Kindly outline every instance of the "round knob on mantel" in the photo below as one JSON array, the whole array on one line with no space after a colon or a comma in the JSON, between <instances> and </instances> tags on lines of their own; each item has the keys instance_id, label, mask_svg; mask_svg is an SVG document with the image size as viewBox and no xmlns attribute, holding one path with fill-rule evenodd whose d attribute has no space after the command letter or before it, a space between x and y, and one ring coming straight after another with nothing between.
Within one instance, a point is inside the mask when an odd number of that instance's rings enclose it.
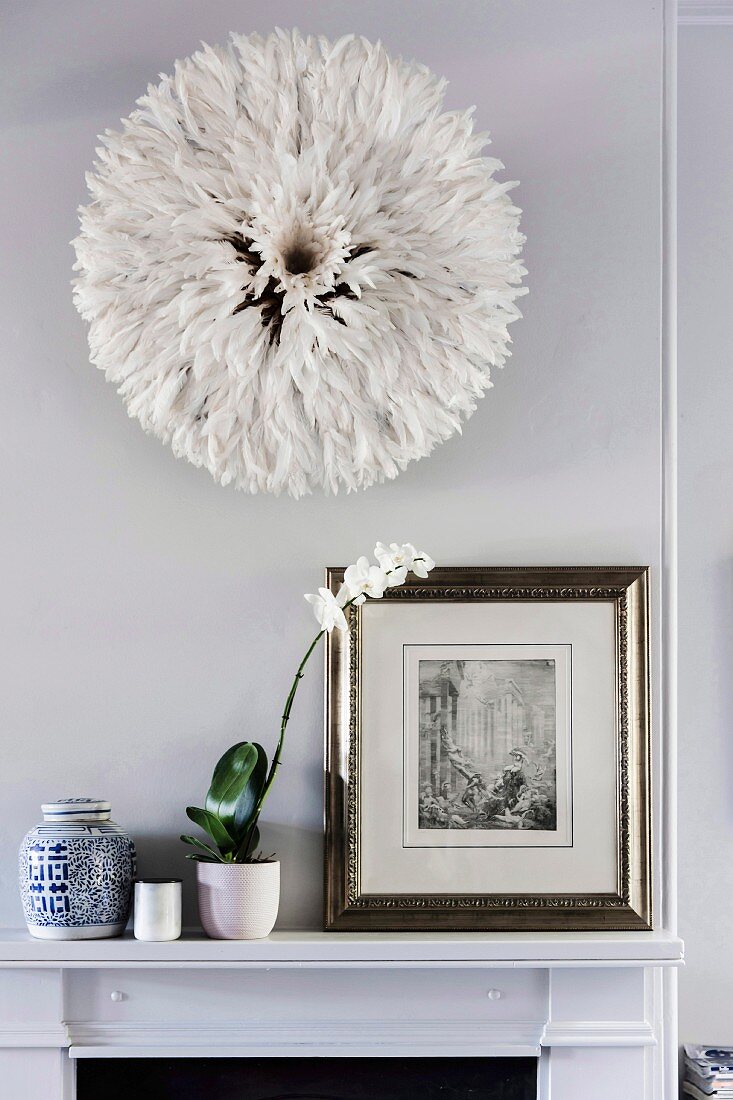
<instances>
[{"instance_id":1,"label":"round knob on mantel","mask_svg":"<svg viewBox=\"0 0 733 1100\"><path fill-rule=\"evenodd\" d=\"M113 990L110 995L110 1000L116 1003L123 1001L124 997L124 992L117 990Z\"/></svg>"},{"instance_id":2,"label":"round knob on mantel","mask_svg":"<svg viewBox=\"0 0 733 1100\"><path fill-rule=\"evenodd\" d=\"M488 990L487 995L488 999L493 1001L498 1000L502 998L502 991L498 989L493 988Z\"/></svg>"}]
</instances>

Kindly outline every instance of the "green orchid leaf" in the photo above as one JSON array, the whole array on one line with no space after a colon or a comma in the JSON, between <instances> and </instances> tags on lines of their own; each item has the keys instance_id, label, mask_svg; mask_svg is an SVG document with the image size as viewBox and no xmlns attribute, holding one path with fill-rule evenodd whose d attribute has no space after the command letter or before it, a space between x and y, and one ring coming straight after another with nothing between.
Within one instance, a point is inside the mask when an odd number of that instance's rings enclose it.
<instances>
[{"instance_id":1,"label":"green orchid leaf","mask_svg":"<svg viewBox=\"0 0 733 1100\"><path fill-rule=\"evenodd\" d=\"M228 833L241 843L242 836L257 804L264 780L266 768L266 756L261 746L243 741L233 746L224 754L216 765L205 803L206 810L220 821Z\"/></svg>"},{"instance_id":2,"label":"green orchid leaf","mask_svg":"<svg viewBox=\"0 0 733 1100\"><path fill-rule=\"evenodd\" d=\"M258 755L248 783L239 797L235 813L235 827L239 838L243 837L253 822L253 817L267 776L268 764L267 754L262 746L257 743L251 743Z\"/></svg>"},{"instance_id":3,"label":"green orchid leaf","mask_svg":"<svg viewBox=\"0 0 733 1100\"><path fill-rule=\"evenodd\" d=\"M201 827L212 839L222 853L230 851L236 847L236 842L216 815L203 808L190 806L186 808L187 817Z\"/></svg>"},{"instance_id":4,"label":"green orchid leaf","mask_svg":"<svg viewBox=\"0 0 733 1100\"><path fill-rule=\"evenodd\" d=\"M248 742L241 742L232 746L224 753L215 766L209 790L206 796L205 803L206 810L216 816L224 823L227 816L233 829L234 814L233 809L239 794L248 781L257 759L257 753Z\"/></svg>"},{"instance_id":5,"label":"green orchid leaf","mask_svg":"<svg viewBox=\"0 0 733 1100\"><path fill-rule=\"evenodd\" d=\"M185 843L203 850L215 862L224 862L223 857L203 842L193 836L182 834L180 837L181 841Z\"/></svg>"}]
</instances>

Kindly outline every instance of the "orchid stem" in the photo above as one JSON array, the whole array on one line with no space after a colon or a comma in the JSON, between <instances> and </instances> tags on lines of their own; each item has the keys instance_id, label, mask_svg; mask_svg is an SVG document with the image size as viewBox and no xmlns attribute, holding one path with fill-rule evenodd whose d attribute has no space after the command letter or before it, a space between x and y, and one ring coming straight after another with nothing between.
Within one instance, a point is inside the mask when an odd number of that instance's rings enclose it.
<instances>
[{"instance_id":1,"label":"orchid stem","mask_svg":"<svg viewBox=\"0 0 733 1100\"><path fill-rule=\"evenodd\" d=\"M252 833L257 824L263 807L280 765L287 727L298 686L303 676L304 668L320 640L327 631L321 630L312 641L299 666L289 692L281 719L279 739L266 780L257 803L255 811L251 820L251 826L242 844L236 853L235 862L239 862L240 856L246 856L248 847ZM355 598L348 601L344 606L344 610L354 603Z\"/></svg>"}]
</instances>

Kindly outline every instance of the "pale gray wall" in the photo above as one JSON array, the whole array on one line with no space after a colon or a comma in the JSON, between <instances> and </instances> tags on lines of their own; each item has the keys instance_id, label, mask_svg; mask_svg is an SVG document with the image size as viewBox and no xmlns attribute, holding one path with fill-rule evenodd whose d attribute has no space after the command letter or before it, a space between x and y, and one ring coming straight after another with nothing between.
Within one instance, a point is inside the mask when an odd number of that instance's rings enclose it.
<instances>
[{"instance_id":1,"label":"pale gray wall","mask_svg":"<svg viewBox=\"0 0 733 1100\"><path fill-rule=\"evenodd\" d=\"M731 950L733 862L733 527L731 500L733 476L733 437L731 433L733 340L733 81L733 26L681 28L679 42L679 396L680 407L679 494L680 543L679 910L680 931L686 942L687 964L680 977L680 1038L685 1041L733 1044L733 954Z\"/></svg>"},{"instance_id":2,"label":"pale gray wall","mask_svg":"<svg viewBox=\"0 0 733 1100\"><path fill-rule=\"evenodd\" d=\"M661 12L657 0L458 0L416 3L375 0L299 3L294 0L127 0L113 3L39 2L5 5L0 49L2 302L3 393L1 430L3 624L0 669L5 749L1 796L0 922L19 923L14 861L17 842L48 797L94 794L112 798L115 816L136 834L144 873L180 871L185 804L201 799L212 763L232 741L247 736L274 745L277 719L294 667L314 627L301 594L318 584L324 564L343 564L381 539L408 539L426 547L440 563L659 563L659 337ZM204 39L292 24L330 35L355 30L426 63L450 79L449 105L476 104L478 126L493 131L495 152L519 181L531 294L522 301L526 319L514 326L515 355L464 433L390 483L360 495L302 500L251 498L221 488L142 433L101 375L89 366L84 327L72 307L69 283L76 215L98 132L128 113L148 82ZM268 805L265 844L284 860L283 926L319 925L321 900L322 673L317 661L297 698L282 775Z\"/></svg>"}]
</instances>

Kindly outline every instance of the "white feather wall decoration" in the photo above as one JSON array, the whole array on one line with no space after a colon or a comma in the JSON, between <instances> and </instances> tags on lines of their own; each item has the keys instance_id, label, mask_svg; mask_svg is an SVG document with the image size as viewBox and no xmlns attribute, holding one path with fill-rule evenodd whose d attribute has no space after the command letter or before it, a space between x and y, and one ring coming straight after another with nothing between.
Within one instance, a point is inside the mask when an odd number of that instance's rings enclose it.
<instances>
[{"instance_id":1,"label":"white feather wall decoration","mask_svg":"<svg viewBox=\"0 0 733 1100\"><path fill-rule=\"evenodd\" d=\"M131 416L188 460L240 489L302 495L316 487L356 489L390 477L460 429L509 353L507 325L520 316L515 301L522 291L520 213L507 194L514 184L494 179L501 162L481 155L488 137L473 132L471 113L443 110L445 83L421 65L390 57L381 44L350 35L335 42L279 30L267 37L232 34L227 46L203 47L148 90L119 132L106 131L88 185L92 201L80 210L74 301L88 324L92 360L118 388Z\"/></svg>"}]
</instances>

